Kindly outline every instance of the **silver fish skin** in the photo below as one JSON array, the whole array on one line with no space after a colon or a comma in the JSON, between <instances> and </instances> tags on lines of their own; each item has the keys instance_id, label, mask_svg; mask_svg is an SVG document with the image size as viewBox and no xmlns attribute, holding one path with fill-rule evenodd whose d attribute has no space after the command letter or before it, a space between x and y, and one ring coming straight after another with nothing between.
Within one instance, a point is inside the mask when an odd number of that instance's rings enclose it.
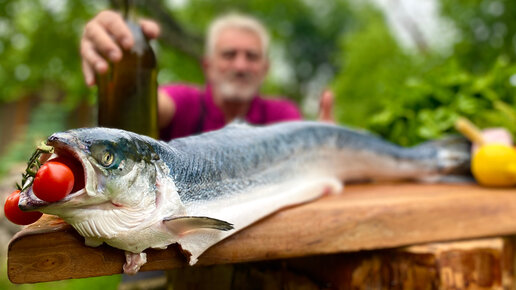
<instances>
[{"instance_id":1,"label":"silver fish skin","mask_svg":"<svg viewBox=\"0 0 516 290\"><path fill-rule=\"evenodd\" d=\"M190 263L194 264L204 251L221 240L256 221L284 207L309 201L328 193L340 193L343 182L373 180L410 180L434 181L445 175L468 172L470 159L469 144L462 139L431 142L408 148L397 146L369 133L317 122L300 121L257 127L235 123L220 130L175 140L167 143L122 130L102 128L77 129L49 136L47 143L55 147L57 155L70 156L80 160L85 170L85 188L57 202L50 203L39 200L29 189L21 193L20 208L58 215L75 228L85 239L87 245L96 246L104 242L128 252L125 272L134 274L145 261L144 250L148 248L165 248L176 241L190 255Z\"/></svg>"}]
</instances>

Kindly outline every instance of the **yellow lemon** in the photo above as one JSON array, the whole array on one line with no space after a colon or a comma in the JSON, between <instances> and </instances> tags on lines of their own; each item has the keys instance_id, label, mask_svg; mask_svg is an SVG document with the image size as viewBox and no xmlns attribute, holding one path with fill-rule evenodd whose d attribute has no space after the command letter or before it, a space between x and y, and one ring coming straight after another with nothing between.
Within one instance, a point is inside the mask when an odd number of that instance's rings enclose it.
<instances>
[{"instance_id":1,"label":"yellow lemon","mask_svg":"<svg viewBox=\"0 0 516 290\"><path fill-rule=\"evenodd\" d=\"M472 161L472 172L478 183L485 186L502 187L506 187L516 185L516 149L506 145L493 143L495 144L487 144L480 147L474 155Z\"/></svg>"}]
</instances>

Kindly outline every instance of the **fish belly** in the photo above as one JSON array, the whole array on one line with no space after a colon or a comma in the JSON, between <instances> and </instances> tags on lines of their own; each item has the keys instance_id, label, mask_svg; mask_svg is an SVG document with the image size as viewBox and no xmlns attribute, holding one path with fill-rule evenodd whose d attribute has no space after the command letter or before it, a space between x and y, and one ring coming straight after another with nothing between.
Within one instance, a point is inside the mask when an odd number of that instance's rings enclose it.
<instances>
[{"instance_id":1,"label":"fish belly","mask_svg":"<svg viewBox=\"0 0 516 290\"><path fill-rule=\"evenodd\" d=\"M285 207L302 203L315 199L325 194L341 192L342 184L337 177L321 177L323 176L292 180L276 184L265 185L252 189L247 192L224 199L215 200L205 203L199 203L191 204L187 210L189 215L194 216L207 216L230 222L234 225L234 229L226 232L205 230L199 230L180 238L179 243L183 249L191 253L190 262L191 265L195 264L199 256L207 249L216 243L266 216L267 216Z\"/></svg>"}]
</instances>

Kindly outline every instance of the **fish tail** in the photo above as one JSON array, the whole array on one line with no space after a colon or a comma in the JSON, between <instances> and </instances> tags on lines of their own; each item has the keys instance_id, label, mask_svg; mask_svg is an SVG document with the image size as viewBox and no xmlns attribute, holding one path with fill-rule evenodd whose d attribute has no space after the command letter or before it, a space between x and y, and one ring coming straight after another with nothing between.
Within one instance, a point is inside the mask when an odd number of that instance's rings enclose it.
<instances>
[{"instance_id":1,"label":"fish tail","mask_svg":"<svg viewBox=\"0 0 516 290\"><path fill-rule=\"evenodd\" d=\"M418 146L423 149L426 147L436 149L437 159L437 169L438 179L440 182L447 181L462 181L471 179L471 171L470 167L471 161L471 142L463 136L451 136L438 140L426 142Z\"/></svg>"}]
</instances>

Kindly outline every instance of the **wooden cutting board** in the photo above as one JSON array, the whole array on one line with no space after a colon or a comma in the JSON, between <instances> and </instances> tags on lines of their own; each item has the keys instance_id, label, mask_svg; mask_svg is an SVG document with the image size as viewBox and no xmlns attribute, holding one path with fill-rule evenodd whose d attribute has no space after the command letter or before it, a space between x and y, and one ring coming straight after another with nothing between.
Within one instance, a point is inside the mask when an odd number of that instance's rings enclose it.
<instances>
[{"instance_id":1,"label":"wooden cutting board","mask_svg":"<svg viewBox=\"0 0 516 290\"><path fill-rule=\"evenodd\" d=\"M225 264L288 258L396 247L440 241L449 241L516 234L516 189L490 189L472 185L390 183L382 184L348 185L340 195L326 196L315 201L288 208L267 217L215 245L201 256L197 265ZM123 251L105 245L95 248L84 246L84 239L72 228L53 216L45 216L40 221L23 229L10 242L8 250L8 277L14 283L30 283L116 274L121 273L125 259ZM166 250L147 250L148 262L140 271L177 268L187 265L186 260L177 246L173 245Z\"/></svg>"}]
</instances>

